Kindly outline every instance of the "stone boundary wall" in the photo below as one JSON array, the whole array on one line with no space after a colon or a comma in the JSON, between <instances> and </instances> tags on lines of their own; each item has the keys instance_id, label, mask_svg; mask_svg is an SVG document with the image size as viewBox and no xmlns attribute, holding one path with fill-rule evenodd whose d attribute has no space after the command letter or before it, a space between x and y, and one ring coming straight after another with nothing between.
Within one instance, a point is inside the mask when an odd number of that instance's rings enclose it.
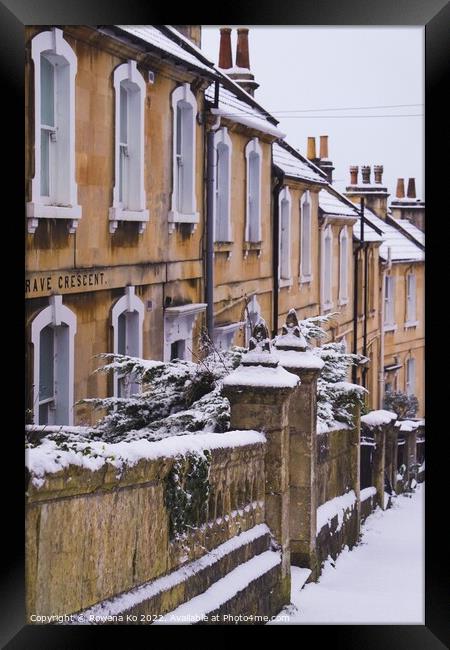
<instances>
[{"instance_id":1,"label":"stone boundary wall","mask_svg":"<svg viewBox=\"0 0 450 650\"><path fill-rule=\"evenodd\" d=\"M317 463L316 468L317 490L317 507L334 498L342 495L355 487L355 469L352 465L354 461L352 456L354 437L354 429L350 428L334 429L317 435Z\"/></svg>"},{"instance_id":2,"label":"stone boundary wall","mask_svg":"<svg viewBox=\"0 0 450 650\"><path fill-rule=\"evenodd\" d=\"M166 479L176 458L142 459L131 467L126 467L119 475L117 468L108 463L95 471L71 464L57 472L47 474L36 483L29 477L26 508L26 587L27 615L57 615L74 613L173 571L182 565L200 557L237 534L265 521L265 441L246 445L211 449L210 486L207 521L176 539L170 540L168 511L165 502Z\"/></svg>"}]
</instances>

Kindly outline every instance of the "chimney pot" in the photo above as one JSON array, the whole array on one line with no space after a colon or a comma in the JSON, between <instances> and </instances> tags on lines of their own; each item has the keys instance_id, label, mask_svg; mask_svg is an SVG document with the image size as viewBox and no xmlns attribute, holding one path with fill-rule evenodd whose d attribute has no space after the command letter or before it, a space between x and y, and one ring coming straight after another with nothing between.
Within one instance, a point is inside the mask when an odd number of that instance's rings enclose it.
<instances>
[{"instance_id":1,"label":"chimney pot","mask_svg":"<svg viewBox=\"0 0 450 650\"><path fill-rule=\"evenodd\" d=\"M374 168L374 182L378 184L382 184L382 175L384 170L382 165L375 165Z\"/></svg>"},{"instance_id":2,"label":"chimney pot","mask_svg":"<svg viewBox=\"0 0 450 650\"><path fill-rule=\"evenodd\" d=\"M408 182L407 191L407 197L410 198L416 198L415 178L409 178Z\"/></svg>"},{"instance_id":3,"label":"chimney pot","mask_svg":"<svg viewBox=\"0 0 450 650\"><path fill-rule=\"evenodd\" d=\"M307 159L312 160L316 159L316 141L315 137L308 137L307 142Z\"/></svg>"},{"instance_id":4,"label":"chimney pot","mask_svg":"<svg viewBox=\"0 0 450 650\"><path fill-rule=\"evenodd\" d=\"M219 68L223 69L227 69L232 68L232 59L231 36L231 28L220 28L220 38L219 61Z\"/></svg>"},{"instance_id":5,"label":"chimney pot","mask_svg":"<svg viewBox=\"0 0 450 650\"><path fill-rule=\"evenodd\" d=\"M324 135L320 137L320 158L328 159L328 136Z\"/></svg>"},{"instance_id":6,"label":"chimney pot","mask_svg":"<svg viewBox=\"0 0 450 650\"><path fill-rule=\"evenodd\" d=\"M248 32L249 32L248 28L238 28L237 31L237 39L236 62L236 66L240 68L250 69L249 55Z\"/></svg>"},{"instance_id":7,"label":"chimney pot","mask_svg":"<svg viewBox=\"0 0 450 650\"><path fill-rule=\"evenodd\" d=\"M405 197L405 193L404 180L403 178L398 178L397 182L396 197L399 198L403 198Z\"/></svg>"},{"instance_id":8,"label":"chimney pot","mask_svg":"<svg viewBox=\"0 0 450 650\"><path fill-rule=\"evenodd\" d=\"M370 184L370 181L371 167L367 165L365 165L361 167L362 179L363 184Z\"/></svg>"},{"instance_id":9,"label":"chimney pot","mask_svg":"<svg viewBox=\"0 0 450 650\"><path fill-rule=\"evenodd\" d=\"M350 166L350 184L353 185L357 185L358 180L357 182L359 167L357 166Z\"/></svg>"}]
</instances>

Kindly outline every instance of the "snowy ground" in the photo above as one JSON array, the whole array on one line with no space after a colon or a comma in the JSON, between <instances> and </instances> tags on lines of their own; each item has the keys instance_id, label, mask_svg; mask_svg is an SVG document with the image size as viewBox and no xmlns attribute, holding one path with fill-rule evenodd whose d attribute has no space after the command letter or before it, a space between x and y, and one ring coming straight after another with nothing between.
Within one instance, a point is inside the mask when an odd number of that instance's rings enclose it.
<instances>
[{"instance_id":1,"label":"snowy ground","mask_svg":"<svg viewBox=\"0 0 450 650\"><path fill-rule=\"evenodd\" d=\"M344 550L335 563L327 562L319 582L309 584L301 589L304 581L302 569L292 567L291 606L281 612L282 619L268 624L337 624L357 623L380 624L424 624L424 484L420 484L412 497L402 496L397 497L392 508L384 512L379 509L366 520L362 527L362 542L351 551Z\"/></svg>"}]
</instances>

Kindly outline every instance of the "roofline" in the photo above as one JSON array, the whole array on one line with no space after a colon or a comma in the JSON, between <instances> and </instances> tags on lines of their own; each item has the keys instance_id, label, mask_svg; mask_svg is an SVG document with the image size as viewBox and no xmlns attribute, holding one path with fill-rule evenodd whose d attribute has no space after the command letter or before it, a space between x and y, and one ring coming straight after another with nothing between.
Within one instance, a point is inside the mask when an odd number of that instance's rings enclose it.
<instances>
[{"instance_id":1,"label":"roofline","mask_svg":"<svg viewBox=\"0 0 450 650\"><path fill-rule=\"evenodd\" d=\"M154 26L161 31L166 36L179 45L188 52L200 59L206 64L212 68L216 75L220 76L224 86L241 96L244 101L262 112L268 120L276 126L280 123L248 93L238 84L225 73L213 62L212 62L194 45L185 40L182 35L178 36L169 26L163 25Z\"/></svg>"},{"instance_id":2,"label":"roofline","mask_svg":"<svg viewBox=\"0 0 450 650\"><path fill-rule=\"evenodd\" d=\"M413 243L418 246L421 250L425 251L425 245L420 242L408 231L398 224L397 220L389 215L387 215L386 219L386 223L396 228L401 234L405 236Z\"/></svg>"},{"instance_id":3,"label":"roofline","mask_svg":"<svg viewBox=\"0 0 450 650\"><path fill-rule=\"evenodd\" d=\"M139 43L144 49L146 53L163 54L165 58L178 62L187 68L196 71L196 74L201 75L208 79L217 80L218 73L213 64L207 60L201 62L211 67L210 72L192 62L188 62L174 54L149 42L137 35L129 32L116 25L100 25L96 27L98 31L111 38L117 38L121 37L129 40L131 45L136 45ZM167 36L169 36L160 29L161 26L154 26ZM188 51L187 47L182 48ZM176 43L182 47L181 43ZM194 53L199 58L198 53ZM170 39L175 42L174 38Z\"/></svg>"},{"instance_id":4,"label":"roofline","mask_svg":"<svg viewBox=\"0 0 450 650\"><path fill-rule=\"evenodd\" d=\"M275 142L283 148L305 164L311 169L315 172L319 174L324 180L324 185L329 185L326 174L322 170L289 144L286 140L279 139Z\"/></svg>"}]
</instances>

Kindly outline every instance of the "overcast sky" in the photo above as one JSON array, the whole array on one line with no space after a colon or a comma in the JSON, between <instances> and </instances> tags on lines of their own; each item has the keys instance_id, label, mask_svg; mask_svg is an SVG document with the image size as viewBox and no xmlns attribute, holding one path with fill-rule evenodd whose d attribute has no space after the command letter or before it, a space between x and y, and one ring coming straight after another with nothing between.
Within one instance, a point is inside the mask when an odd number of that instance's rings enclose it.
<instances>
[{"instance_id":1,"label":"overcast sky","mask_svg":"<svg viewBox=\"0 0 450 650\"><path fill-rule=\"evenodd\" d=\"M334 183L341 192L349 181L349 165L384 165L383 181L394 198L397 177L415 177L418 197L423 198L424 186L424 29L420 27L359 27L249 26L250 67L260 87L255 91L255 99L277 118L288 142L306 155L307 136L317 136L317 154L320 135L329 135L329 157L335 165ZM202 48L207 56L217 63L220 37L219 27L204 26L202 30ZM233 27L232 36L233 64L235 61L236 31ZM364 115L380 117L343 117ZM357 107L387 107L366 109Z\"/></svg>"}]
</instances>

